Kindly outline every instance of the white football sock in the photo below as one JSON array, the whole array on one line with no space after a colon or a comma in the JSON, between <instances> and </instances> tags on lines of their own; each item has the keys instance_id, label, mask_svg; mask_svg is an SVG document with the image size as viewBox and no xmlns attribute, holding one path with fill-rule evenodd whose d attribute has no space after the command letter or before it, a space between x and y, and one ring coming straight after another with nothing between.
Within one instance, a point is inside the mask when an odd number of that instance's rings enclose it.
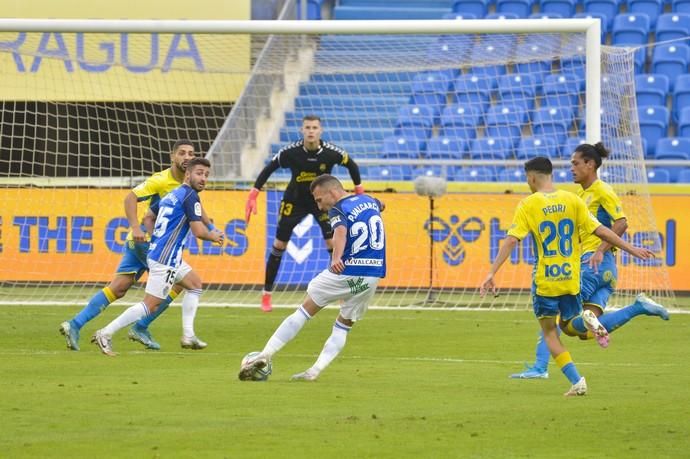
<instances>
[{"instance_id":1,"label":"white football sock","mask_svg":"<svg viewBox=\"0 0 690 459\"><path fill-rule=\"evenodd\" d=\"M309 373L318 375L320 373L333 361L342 350L346 343L348 333L351 328L336 321L332 329L332 333L325 343L322 351L314 365L306 371Z\"/></svg>"},{"instance_id":2,"label":"white football sock","mask_svg":"<svg viewBox=\"0 0 690 459\"><path fill-rule=\"evenodd\" d=\"M128 308L105 327L101 331L111 337L119 330L139 320L149 314L148 309L144 303L140 302Z\"/></svg>"},{"instance_id":3,"label":"white football sock","mask_svg":"<svg viewBox=\"0 0 690 459\"><path fill-rule=\"evenodd\" d=\"M194 321L198 307L202 290L200 289L193 290L186 290L182 303L182 325L184 337L191 338L195 336L194 327Z\"/></svg>"},{"instance_id":4,"label":"white football sock","mask_svg":"<svg viewBox=\"0 0 690 459\"><path fill-rule=\"evenodd\" d=\"M297 335L306 322L312 318L301 305L296 311L285 319L276 330L269 340L261 353L263 356L269 359Z\"/></svg>"}]
</instances>

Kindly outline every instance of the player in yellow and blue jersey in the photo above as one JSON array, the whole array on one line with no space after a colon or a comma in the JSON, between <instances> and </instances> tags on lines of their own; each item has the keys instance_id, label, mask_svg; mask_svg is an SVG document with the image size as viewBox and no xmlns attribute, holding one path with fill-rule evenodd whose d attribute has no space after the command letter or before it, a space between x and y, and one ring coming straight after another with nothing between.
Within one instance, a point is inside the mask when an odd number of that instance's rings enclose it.
<instances>
[{"instance_id":1,"label":"player in yellow and blue jersey","mask_svg":"<svg viewBox=\"0 0 690 459\"><path fill-rule=\"evenodd\" d=\"M537 157L525 162L527 181L532 194L518 204L512 224L487 277L480 286L480 292L483 296L490 290L496 293L495 275L508 257L517 243L529 235L533 238L536 258L532 289L533 309L543 331L546 344L559 367L571 384L566 396L587 394L586 380L579 373L569 353L560 340L557 331L556 318L560 315L560 325L563 329L574 319L582 314L582 301L580 295L580 263L581 247L578 243L579 231L596 234L600 238L642 259L654 258L654 253L647 249L635 247L623 240L591 215L582 199L573 193L555 188L552 181L552 163L547 157Z\"/></svg>"},{"instance_id":2,"label":"player in yellow and blue jersey","mask_svg":"<svg viewBox=\"0 0 690 459\"><path fill-rule=\"evenodd\" d=\"M124 199L124 210L131 228L127 236L123 256L112 281L92 297L84 308L72 319L61 324L59 330L65 337L68 349L79 351L79 337L81 328L117 299L122 298L147 269L146 256L149 244L148 237L138 218L138 203L144 202L149 205L154 204L183 182L187 163L196 156L193 143L187 139L180 139L173 145L170 168L154 174L136 187ZM165 310L182 289L176 285L158 309L157 313L134 325L130 331L130 339L140 342L149 349L160 350L160 345L154 341L148 330L148 325ZM210 224L206 216L205 221Z\"/></svg>"},{"instance_id":3,"label":"player in yellow and blue jersey","mask_svg":"<svg viewBox=\"0 0 690 459\"><path fill-rule=\"evenodd\" d=\"M638 315L658 316L665 320L669 318L668 311L641 292L634 303L617 311L603 314L608 302L609 297L614 291L618 276L615 259L615 253L610 244L602 241L593 234L581 233L582 257L581 295L583 299L583 308L598 317L603 329L588 331L586 321L579 317L570 322L565 333L571 336L578 336L583 339L595 337L602 347L608 346L608 334ZM572 170L574 182L582 185L577 193L586 203L590 211L604 225L621 237L628 227L621 201L611 186L598 178L597 172L604 158L609 157L609 152L601 142L594 145L582 144L577 147L571 157ZM548 378L549 351L540 332L536 350L536 359L534 364L521 373L512 374L511 378L527 379Z\"/></svg>"},{"instance_id":4,"label":"player in yellow and blue jersey","mask_svg":"<svg viewBox=\"0 0 690 459\"><path fill-rule=\"evenodd\" d=\"M380 279L386 275L385 234L384 226L381 216L383 205L379 200L365 194L347 194L338 178L323 173L310 183L310 190L319 209L328 213L333 230L333 252L330 267L317 275L308 285L306 299L300 307L283 321L270 338L261 352L243 365L239 373L239 380L251 380L257 370L267 367L273 356L298 334L304 325L323 308L332 302L343 301L331 333L315 363L307 370L293 376L292 380L312 381L317 379L320 374L336 357L345 346L348 333L355 322L364 316Z\"/></svg>"}]
</instances>

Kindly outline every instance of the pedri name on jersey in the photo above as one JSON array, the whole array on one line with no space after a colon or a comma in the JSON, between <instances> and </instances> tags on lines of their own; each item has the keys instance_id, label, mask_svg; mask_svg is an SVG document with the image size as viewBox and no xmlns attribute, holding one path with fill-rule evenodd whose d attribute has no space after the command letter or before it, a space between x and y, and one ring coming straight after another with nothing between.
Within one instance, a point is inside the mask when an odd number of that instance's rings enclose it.
<instances>
[{"instance_id":1,"label":"pedri name on jersey","mask_svg":"<svg viewBox=\"0 0 690 459\"><path fill-rule=\"evenodd\" d=\"M350 222L354 222L359 215L363 212L367 210L374 210L378 212L380 211L378 204L374 202L366 202L359 204L352 209L347 217Z\"/></svg>"}]
</instances>

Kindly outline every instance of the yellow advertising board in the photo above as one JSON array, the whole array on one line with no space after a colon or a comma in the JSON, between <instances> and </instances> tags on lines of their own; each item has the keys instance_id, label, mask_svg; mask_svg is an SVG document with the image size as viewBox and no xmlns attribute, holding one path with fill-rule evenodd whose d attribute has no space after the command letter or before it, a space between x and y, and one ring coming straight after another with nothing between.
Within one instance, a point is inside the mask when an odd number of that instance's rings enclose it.
<instances>
[{"instance_id":1,"label":"yellow advertising board","mask_svg":"<svg viewBox=\"0 0 690 459\"><path fill-rule=\"evenodd\" d=\"M7 100L83 101L173 101L180 102L235 101L243 89L250 69L250 37L246 35L162 34L133 34L33 33L0 33L0 99ZM143 2L81 1L24 0L0 2L0 17L11 18L120 19L225 19L250 20L250 0L199 0L193 4L179 0L148 0Z\"/></svg>"},{"instance_id":2,"label":"yellow advertising board","mask_svg":"<svg viewBox=\"0 0 690 459\"><path fill-rule=\"evenodd\" d=\"M123 210L123 199L129 191L120 189L18 189L0 188L0 281L78 281L103 282L110 279L120 259L120 254L128 227ZM434 239L433 286L445 288L477 288L494 258L510 224L515 206L523 196L499 194L450 194L436 200L434 208L434 221L430 222L429 200L411 194L376 194L386 205L385 218L388 275L380 285L388 287L425 287L429 285L430 230ZM260 195L259 207L262 211L248 226L244 221L245 191L204 191L201 196L203 204L217 226L227 233L224 247L194 241L185 257L207 283L262 285L266 250L274 235L266 233L267 192ZM651 198L662 245L652 246L656 236L651 225L630 219L626 237L635 244L651 247L659 257L649 266L622 253L618 253L620 288L641 289L644 285L634 285L641 279L663 279L662 272L667 270L673 290L688 291L690 274L690 239L681 236L690 234L690 214L678 210L690 208L690 196L656 196ZM500 288L528 288L531 282L531 247L521 244L506 263L498 277ZM324 267L292 260L303 279L309 279ZM625 196L622 203L626 209L641 208L640 197ZM642 270L652 275L640 276Z\"/></svg>"}]
</instances>

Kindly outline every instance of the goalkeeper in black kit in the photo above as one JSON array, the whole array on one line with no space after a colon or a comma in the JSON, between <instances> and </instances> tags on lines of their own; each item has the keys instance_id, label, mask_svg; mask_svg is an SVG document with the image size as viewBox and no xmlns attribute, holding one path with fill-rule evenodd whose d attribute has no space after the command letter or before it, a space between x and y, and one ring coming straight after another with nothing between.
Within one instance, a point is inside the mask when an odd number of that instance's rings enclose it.
<instances>
[{"instance_id":1,"label":"goalkeeper in black kit","mask_svg":"<svg viewBox=\"0 0 690 459\"><path fill-rule=\"evenodd\" d=\"M293 230L308 214L312 214L319 224L329 252L333 251L332 239L333 231L330 225L327 212L320 211L310 191L310 184L319 175L330 174L334 165L341 165L346 167L355 186L355 193L361 195L364 191L358 166L343 149L331 143L320 140L323 131L320 118L314 115L304 116L301 131L303 138L281 149L260 173L250 191L246 206L246 221L249 222L251 214L257 214L257 197L262 187L274 171L280 168L289 168L293 175L283 195L279 210L279 217L276 234L271 251L266 264L265 281L261 305L262 310L268 312L272 310L272 290L279 267Z\"/></svg>"}]
</instances>

